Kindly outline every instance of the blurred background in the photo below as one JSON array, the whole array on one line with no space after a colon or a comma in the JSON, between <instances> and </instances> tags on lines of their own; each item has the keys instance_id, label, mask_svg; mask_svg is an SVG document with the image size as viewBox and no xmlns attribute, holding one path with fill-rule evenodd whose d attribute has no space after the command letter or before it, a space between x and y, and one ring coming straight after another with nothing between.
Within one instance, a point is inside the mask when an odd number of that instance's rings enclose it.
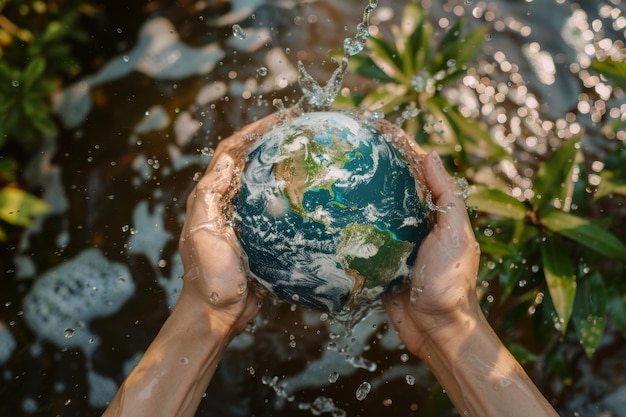
<instances>
[{"instance_id":1,"label":"blurred background","mask_svg":"<svg viewBox=\"0 0 626 417\"><path fill-rule=\"evenodd\" d=\"M217 143L250 122L276 110L276 99L291 107L303 96L298 84L298 60L323 85L335 68L345 38L354 36L368 2L312 0L48 1L0 0L0 416L98 416L165 320L180 291L182 267L176 251L186 197L210 159ZM626 186L626 5L620 0L462 0L380 1L371 18L366 49L353 57L335 106L379 109L410 132L424 148L440 151L449 169L469 182L468 206L483 253L478 287L483 308L494 328L562 416L626 416L626 226L624 221ZM347 328L325 314L267 300L253 329L232 342L198 412L198 416L378 416L385 413L401 416L455 416L444 392L425 366L407 353L379 307Z\"/></svg>"}]
</instances>

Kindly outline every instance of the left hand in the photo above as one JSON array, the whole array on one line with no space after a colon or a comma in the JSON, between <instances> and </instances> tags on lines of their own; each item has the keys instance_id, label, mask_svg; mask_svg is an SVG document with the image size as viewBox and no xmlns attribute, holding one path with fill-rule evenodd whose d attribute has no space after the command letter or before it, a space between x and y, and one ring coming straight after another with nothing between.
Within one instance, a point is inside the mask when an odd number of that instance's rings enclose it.
<instances>
[{"instance_id":1,"label":"left hand","mask_svg":"<svg viewBox=\"0 0 626 417\"><path fill-rule=\"evenodd\" d=\"M261 292L248 279L242 260L242 254L235 234L225 214L231 198L238 190L239 176L245 165L245 159L253 136L262 134L277 121L276 115L272 115L248 126L219 144L204 176L192 191L187 200L186 220L178 243L185 272L183 278L183 287L179 303L191 304L191 308L203 308L214 318L220 321L236 335L245 329L246 324L257 315L262 298Z\"/></svg>"}]
</instances>

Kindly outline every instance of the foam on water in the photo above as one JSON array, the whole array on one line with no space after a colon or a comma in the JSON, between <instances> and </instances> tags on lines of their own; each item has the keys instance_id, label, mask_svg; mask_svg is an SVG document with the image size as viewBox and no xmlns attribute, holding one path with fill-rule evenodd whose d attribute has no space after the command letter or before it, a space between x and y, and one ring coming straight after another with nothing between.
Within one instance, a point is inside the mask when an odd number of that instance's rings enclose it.
<instances>
[{"instance_id":1,"label":"foam on water","mask_svg":"<svg viewBox=\"0 0 626 417\"><path fill-rule=\"evenodd\" d=\"M54 103L57 113L65 125L70 128L79 126L90 112L91 106L91 99L90 94L93 88L125 76L136 70L157 80L180 79L194 75L205 74L211 71L224 56L224 52L216 43L196 48L188 46L181 41L176 29L168 19L158 17L147 21L140 29L137 43L132 50L111 60L97 73L87 77L67 88L57 93L54 97Z\"/></svg>"},{"instance_id":2,"label":"foam on water","mask_svg":"<svg viewBox=\"0 0 626 417\"><path fill-rule=\"evenodd\" d=\"M23 307L25 320L36 334L62 347L71 348L79 348L89 355L98 343L97 336L90 331L89 322L93 319L110 315L118 311L133 294L135 287L130 271L126 265L110 261L95 247L83 251L77 256L42 275L35 283L24 299Z\"/></svg>"},{"instance_id":3,"label":"foam on water","mask_svg":"<svg viewBox=\"0 0 626 417\"><path fill-rule=\"evenodd\" d=\"M11 356L13 352L17 345L14 337L11 332L8 328L4 323L0 322L0 365L4 364Z\"/></svg>"}]
</instances>

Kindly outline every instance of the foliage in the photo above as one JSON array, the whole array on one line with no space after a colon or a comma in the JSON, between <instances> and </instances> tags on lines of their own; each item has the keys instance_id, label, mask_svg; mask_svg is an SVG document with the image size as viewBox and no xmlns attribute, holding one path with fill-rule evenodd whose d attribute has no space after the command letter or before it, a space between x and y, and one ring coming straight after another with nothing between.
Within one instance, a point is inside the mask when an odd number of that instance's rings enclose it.
<instances>
[{"instance_id":1,"label":"foliage","mask_svg":"<svg viewBox=\"0 0 626 417\"><path fill-rule=\"evenodd\" d=\"M617 86L619 86L622 90L626 90L626 62L620 62L608 59L604 61L596 61L592 62L590 68L599 73ZM626 118L623 117L617 120L613 123L609 124L605 130L608 131L614 131L626 129Z\"/></svg>"},{"instance_id":2,"label":"foliage","mask_svg":"<svg viewBox=\"0 0 626 417\"><path fill-rule=\"evenodd\" d=\"M625 148L606 158L600 187L591 186L580 144L580 136L565 141L544 161L540 163L527 197L514 197L509 191L513 184L502 185L503 179L495 180L492 167L505 158L511 165L516 163L506 150L493 141L486 127L478 120L467 119L446 97L446 92L467 69L480 49L486 31L480 27L465 34L462 20L449 28L436 47L433 29L424 12L413 2L405 8L400 27L394 29L395 43L390 43L378 36L368 39L367 52L356 56L350 67L351 72L376 82L372 92L348 95L340 105L359 105L371 110L382 109L387 116L396 114L407 132L412 133L423 147L441 152L469 182L472 190L468 203L476 212L473 220L483 254L479 279L485 286L494 285L499 298L493 308L502 309L501 327L503 332L521 327L524 321L532 321L543 354L548 356L557 370L564 356L558 343L567 343L571 335L580 342L589 358L594 354L609 317L626 335L626 289L619 279L626 260L626 245L609 229L612 218L595 219L590 213L601 197L626 191ZM608 78L617 82L624 82L625 66L620 63L607 62L593 66ZM539 358L528 347L511 340L506 342L521 360L535 360ZM491 304L493 296L485 296L485 307Z\"/></svg>"},{"instance_id":3,"label":"foliage","mask_svg":"<svg viewBox=\"0 0 626 417\"><path fill-rule=\"evenodd\" d=\"M0 149L4 151L0 163L0 215L2 220L18 226L27 226L32 217L42 213L45 208L45 203L20 188L19 179L14 175L18 168L13 152L31 152L36 149L44 135L53 135L57 133L57 126L52 115L51 94L61 86L63 77L75 75L81 68L74 56L69 43L86 40L88 36L78 25L81 16L95 14L95 9L87 3L78 0L62 1L0 0ZM5 239L4 234L0 228L0 239Z\"/></svg>"},{"instance_id":4,"label":"foliage","mask_svg":"<svg viewBox=\"0 0 626 417\"><path fill-rule=\"evenodd\" d=\"M427 143L441 153L451 155L457 163L465 167L491 163L510 156L493 141L485 125L477 120L464 117L457 106L452 104L444 94L444 87L466 73L469 63L477 54L486 35L486 29L481 27L465 33L462 19L449 28L438 44L438 48L434 48L434 31L426 13L416 4L410 2L405 8L400 26L393 28L396 40L392 45L381 37L370 37L367 42L367 54L360 54L352 57L349 70L359 75L377 81L377 86L374 91L364 95L356 94L343 98L338 105L361 106L371 110L382 110L386 116L400 118L406 131L415 133L418 143Z\"/></svg>"}]
</instances>

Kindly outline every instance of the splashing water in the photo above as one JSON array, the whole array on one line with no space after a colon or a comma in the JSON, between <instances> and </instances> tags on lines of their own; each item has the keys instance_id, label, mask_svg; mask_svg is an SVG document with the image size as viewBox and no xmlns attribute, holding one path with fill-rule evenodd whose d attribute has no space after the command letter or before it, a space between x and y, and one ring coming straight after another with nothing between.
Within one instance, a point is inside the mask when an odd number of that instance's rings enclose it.
<instances>
[{"instance_id":1,"label":"splashing water","mask_svg":"<svg viewBox=\"0 0 626 417\"><path fill-rule=\"evenodd\" d=\"M357 400L361 401L365 399L370 392L371 390L371 385L369 382L365 381L357 388L356 392L356 396Z\"/></svg>"},{"instance_id":2,"label":"splashing water","mask_svg":"<svg viewBox=\"0 0 626 417\"><path fill-rule=\"evenodd\" d=\"M337 407L332 399L324 396L320 396L315 399L312 403L302 403L298 405L301 410L310 410L313 415L320 415L323 413L330 413L332 417L344 417L347 415L346 411Z\"/></svg>"},{"instance_id":3,"label":"splashing water","mask_svg":"<svg viewBox=\"0 0 626 417\"><path fill-rule=\"evenodd\" d=\"M240 25L236 24L232 26L232 32L234 37L238 39L243 40L247 37L247 35L245 31Z\"/></svg>"},{"instance_id":4,"label":"splashing water","mask_svg":"<svg viewBox=\"0 0 626 417\"><path fill-rule=\"evenodd\" d=\"M340 90L342 85L343 79L348 67L349 58L359 53L364 49L367 38L369 36L370 14L378 7L378 0L370 0L364 11L362 21L357 26L357 31L354 37L345 39L343 45L343 54L339 66L333 73L325 86L322 87L306 70L302 62L298 60L298 67L299 75L298 82L303 92L303 96L297 106L305 111L317 111L328 110L334 101Z\"/></svg>"}]
</instances>

